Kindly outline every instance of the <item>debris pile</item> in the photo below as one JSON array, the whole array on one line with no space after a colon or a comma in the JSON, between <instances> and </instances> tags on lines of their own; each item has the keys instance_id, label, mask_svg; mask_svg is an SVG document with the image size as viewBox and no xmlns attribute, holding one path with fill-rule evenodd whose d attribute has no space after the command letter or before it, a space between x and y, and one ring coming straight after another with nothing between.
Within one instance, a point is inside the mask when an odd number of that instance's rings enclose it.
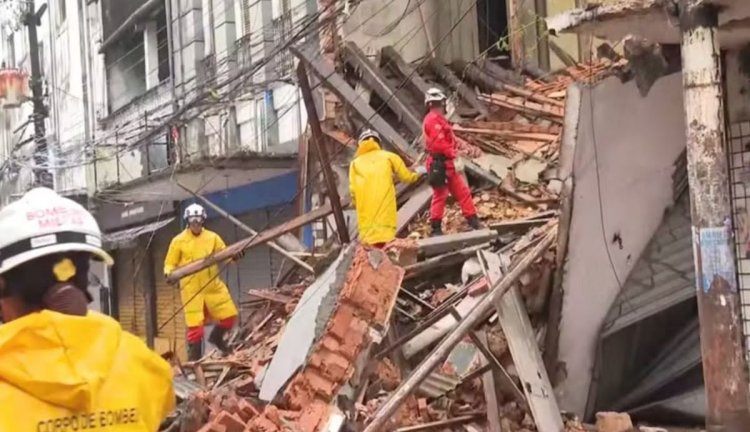
<instances>
[{"instance_id":1,"label":"debris pile","mask_svg":"<svg viewBox=\"0 0 750 432\"><path fill-rule=\"evenodd\" d=\"M455 110L464 113L479 106L488 116L456 121L455 132L460 139L466 174L474 190L474 200L485 229L466 233L465 220L452 205L444 220L444 236L428 238L430 188L421 184L399 196L399 238L381 250L353 244L328 250L332 262L317 275L292 286L250 292L253 300L243 304L244 324L229 340L235 352L224 359L214 353L193 364L177 365L175 383L182 403L161 430L199 432L368 430L374 424L384 424L380 430L410 431L427 430L501 431L586 430L579 422L561 416L542 360L540 347L546 331L546 312L556 260L557 205L561 188L557 174L567 85L576 80L596 80L622 65L610 63L592 66L578 66L543 80L526 78L511 83L495 77L498 66L473 67L463 78L481 91L476 93L464 83L460 95L473 100ZM326 134L346 146L357 133L327 124ZM335 91L348 110L366 110L348 99L341 78ZM397 131L406 129L398 112L384 115ZM443 79L451 71L441 67L438 76ZM429 370L419 370L426 363L437 365ZM425 373L425 379L412 380L416 373ZM322 81L338 79L333 71ZM398 105L409 107L408 97Z\"/></svg>"}]
</instances>

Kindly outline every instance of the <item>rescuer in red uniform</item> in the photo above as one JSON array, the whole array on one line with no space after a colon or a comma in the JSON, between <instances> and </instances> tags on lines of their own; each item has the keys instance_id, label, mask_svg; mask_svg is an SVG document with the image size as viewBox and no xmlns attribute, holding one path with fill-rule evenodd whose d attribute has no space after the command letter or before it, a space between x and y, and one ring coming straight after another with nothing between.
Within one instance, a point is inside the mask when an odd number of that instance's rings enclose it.
<instances>
[{"instance_id":1,"label":"rescuer in red uniform","mask_svg":"<svg viewBox=\"0 0 750 432\"><path fill-rule=\"evenodd\" d=\"M433 194L430 211L432 235L442 235L442 221L448 195L452 195L459 205L465 218L472 229L479 229L480 225L469 187L456 169L455 159L457 158L456 140L451 125L445 117L446 96L440 89L430 88L425 95L425 103L429 111L424 119L423 126L424 139L428 155L426 166L429 182L433 190Z\"/></svg>"}]
</instances>

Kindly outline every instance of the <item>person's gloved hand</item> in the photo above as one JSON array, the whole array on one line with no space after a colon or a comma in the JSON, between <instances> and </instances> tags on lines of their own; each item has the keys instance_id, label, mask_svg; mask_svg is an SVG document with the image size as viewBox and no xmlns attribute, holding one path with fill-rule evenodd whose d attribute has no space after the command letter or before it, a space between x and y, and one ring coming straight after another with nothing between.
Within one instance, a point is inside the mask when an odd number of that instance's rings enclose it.
<instances>
[{"instance_id":1,"label":"person's gloved hand","mask_svg":"<svg viewBox=\"0 0 750 432\"><path fill-rule=\"evenodd\" d=\"M423 176L427 174L427 170L425 166L424 165L420 165L416 167L415 172L417 174L420 176Z\"/></svg>"},{"instance_id":2,"label":"person's gloved hand","mask_svg":"<svg viewBox=\"0 0 750 432\"><path fill-rule=\"evenodd\" d=\"M235 261L242 259L245 255L245 250L241 250L235 254L233 258L234 262Z\"/></svg>"}]
</instances>

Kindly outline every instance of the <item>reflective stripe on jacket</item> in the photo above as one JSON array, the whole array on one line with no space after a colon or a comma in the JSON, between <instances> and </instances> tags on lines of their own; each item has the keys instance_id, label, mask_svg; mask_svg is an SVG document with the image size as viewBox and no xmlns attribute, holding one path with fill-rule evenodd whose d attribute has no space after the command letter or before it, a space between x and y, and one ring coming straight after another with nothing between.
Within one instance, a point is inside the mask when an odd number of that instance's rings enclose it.
<instances>
[{"instance_id":1,"label":"reflective stripe on jacket","mask_svg":"<svg viewBox=\"0 0 750 432\"><path fill-rule=\"evenodd\" d=\"M0 326L0 431L29 432L110 431L155 432L163 420L174 408L175 400L172 384L173 374L168 363L150 349L138 338L124 331L115 320L92 311L85 316L72 316L46 310L28 315Z\"/></svg>"}]
</instances>

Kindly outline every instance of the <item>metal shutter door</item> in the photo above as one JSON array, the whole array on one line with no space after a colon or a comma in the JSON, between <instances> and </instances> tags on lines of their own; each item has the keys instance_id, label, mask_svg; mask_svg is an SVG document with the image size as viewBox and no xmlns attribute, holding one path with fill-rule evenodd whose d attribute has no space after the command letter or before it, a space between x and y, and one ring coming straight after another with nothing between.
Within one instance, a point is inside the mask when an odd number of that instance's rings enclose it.
<instances>
[{"instance_id":1,"label":"metal shutter door","mask_svg":"<svg viewBox=\"0 0 750 432\"><path fill-rule=\"evenodd\" d=\"M185 343L186 329L183 312L179 310L182 304L180 295L179 286L166 284L163 273L164 260L172 238L180 232L179 220L175 219L170 225L157 232L152 243L152 258L154 262L156 290L156 335L155 348L157 352L162 351L173 350L182 360L186 360L186 347ZM162 330L158 329L163 326ZM176 316L172 318L176 312Z\"/></svg>"},{"instance_id":2,"label":"metal shutter door","mask_svg":"<svg viewBox=\"0 0 750 432\"><path fill-rule=\"evenodd\" d=\"M116 261L118 268L116 274L116 279L118 295L119 313L119 320L122 326L125 330L138 336L145 340L146 334L146 314L145 299L143 289L143 284L139 283L142 278L136 280L135 272L139 262L143 256L143 248L140 246L128 249L119 249L116 253ZM144 262L140 267L139 273L142 275Z\"/></svg>"}]
</instances>

